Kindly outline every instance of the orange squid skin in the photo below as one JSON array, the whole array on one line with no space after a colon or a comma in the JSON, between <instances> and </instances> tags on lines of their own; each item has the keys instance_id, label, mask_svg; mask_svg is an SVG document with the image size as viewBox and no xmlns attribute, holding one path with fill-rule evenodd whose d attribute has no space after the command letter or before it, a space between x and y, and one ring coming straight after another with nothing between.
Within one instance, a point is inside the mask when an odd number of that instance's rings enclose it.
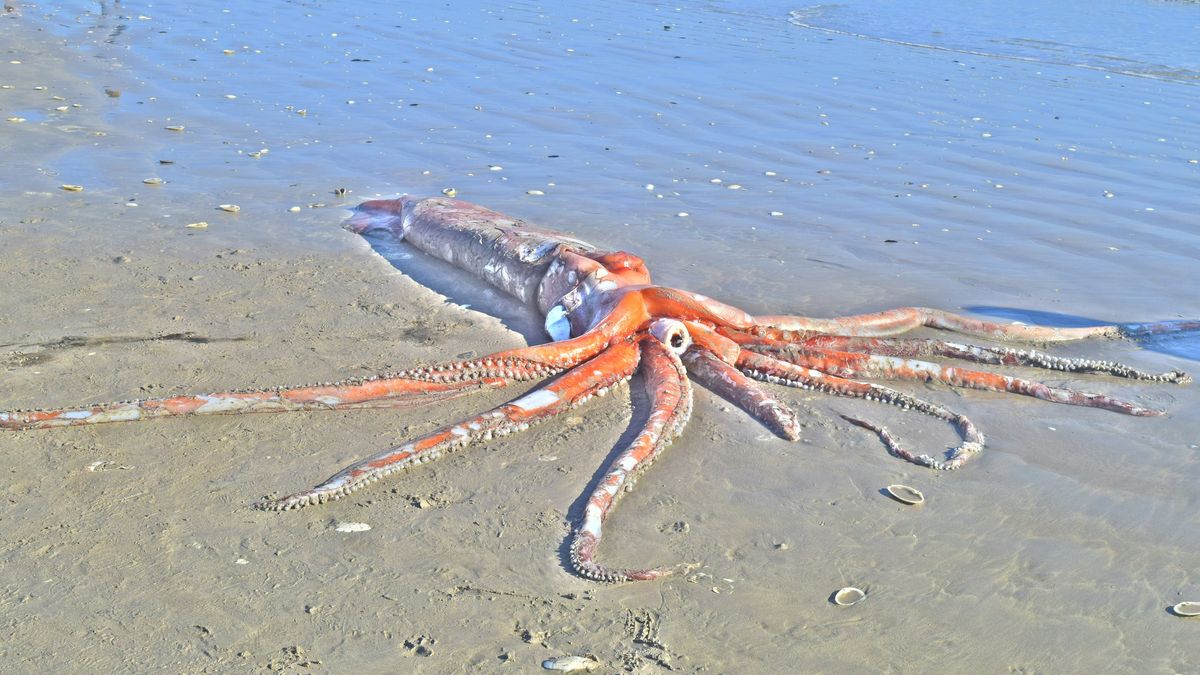
<instances>
[{"instance_id":1,"label":"orange squid skin","mask_svg":"<svg viewBox=\"0 0 1200 675\"><path fill-rule=\"evenodd\" d=\"M967 417L934 403L860 378L914 380L1022 394L1061 403L1103 408L1131 415L1161 414L1130 402L1002 374L918 360L937 357L1008 366L1101 374L1154 382L1184 383L1190 380L1183 372L1148 373L1124 364L1058 357L1030 349L969 345L928 338L895 337L914 329L929 328L1006 341L1045 343L1096 337L1130 337L1200 329L1200 321L1182 321L1069 328L1000 324L928 308L910 307L848 317L754 316L734 306L684 290L654 285L644 260L629 252L604 250L565 233L538 227L470 203L449 199L404 197L363 202L342 226L355 233L382 232L470 272L542 313L552 342L508 350L485 357L330 383L112 403L50 410L0 412L0 429L22 430L172 416L417 405L524 382L548 380L504 404L353 463L311 489L256 503L260 509L282 511L338 499L393 473L430 461L470 444L521 431L603 395L640 371L652 409L637 437L614 458L589 497L571 538L571 567L582 577L608 582L660 579L684 568L608 568L596 561L603 523L620 497L684 428L692 410L692 378L739 406L785 439L797 440L802 430L793 410L759 380L896 405L952 424L963 441L942 459L914 453L881 425L848 416L847 421L875 432L892 455L933 469L957 469L983 449L984 437Z\"/></svg>"}]
</instances>

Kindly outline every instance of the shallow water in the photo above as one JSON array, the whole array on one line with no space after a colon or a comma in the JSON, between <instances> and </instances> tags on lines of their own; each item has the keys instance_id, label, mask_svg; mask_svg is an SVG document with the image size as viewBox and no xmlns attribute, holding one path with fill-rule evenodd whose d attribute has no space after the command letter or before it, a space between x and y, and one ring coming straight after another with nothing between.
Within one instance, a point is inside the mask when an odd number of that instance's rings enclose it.
<instances>
[{"instance_id":1,"label":"shallow water","mask_svg":"<svg viewBox=\"0 0 1200 675\"><path fill-rule=\"evenodd\" d=\"M0 129L0 236L7 315L0 317L0 344L47 360L8 360L0 408L338 377L538 340L537 316L401 249L388 266L337 225L344 208L370 196L457 190L459 197L644 256L660 282L721 298L756 313L846 314L914 304L1058 325L1200 316L1200 210L1195 187L1200 176L1199 4L1168 2L915 4L860 1L810 7L768 1L671 5L619 2L569 8L526 2L407 6L359 1L261 2L220 10L193 3L22 3L21 15L1 20L0 116L27 119ZM636 410L610 396L573 425L548 425L526 439L487 446L336 505L280 517L243 508L262 492L296 489L430 421L417 412L190 421L0 438L22 479L10 486L1 578L5 606L24 624L9 627L2 653L23 670L82 663L228 669L317 659L329 670L423 666L431 672L498 668L505 653L526 669L557 653L594 653L611 667L655 672L658 651L678 670L1013 670L1191 671L1197 623L1168 615L1164 607L1200 595L1195 569L1200 430L1198 389L1047 376L1166 408L1168 418L1137 419L997 395L907 387L970 413L991 441L976 465L939 477L886 456L873 438L836 420L842 410L887 421L908 443L940 449L953 437L930 421L854 402L791 396L809 422L802 444L789 445L703 393L690 428L613 515L603 555L616 562L703 560L705 578L616 588L588 585L563 571L559 547L582 492ZM1055 352L1131 362L1149 370L1198 370L1200 339L1195 336L1063 346ZM245 341L118 343L80 349L39 348L67 336L150 336L186 331ZM894 481L922 488L930 502L907 510L877 492ZM867 602L849 609L830 606L829 594L852 583L868 590ZM371 533L333 538L329 519L373 522ZM81 651L59 652L45 626L72 634ZM161 592L132 591L126 570L135 570ZM83 471L95 457L130 470ZM658 637L638 643L636 626L650 621Z\"/></svg>"}]
</instances>

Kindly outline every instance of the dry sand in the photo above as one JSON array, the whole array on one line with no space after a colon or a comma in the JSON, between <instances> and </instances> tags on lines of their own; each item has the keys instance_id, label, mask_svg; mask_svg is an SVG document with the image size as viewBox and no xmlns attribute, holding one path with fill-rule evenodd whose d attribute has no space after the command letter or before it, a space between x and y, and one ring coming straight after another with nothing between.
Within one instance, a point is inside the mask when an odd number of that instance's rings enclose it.
<instances>
[{"instance_id":1,"label":"dry sand","mask_svg":"<svg viewBox=\"0 0 1200 675\"><path fill-rule=\"evenodd\" d=\"M391 263L339 227L340 207L372 194L458 187L461 197L645 255L661 281L723 298L756 312L852 313L914 303L1036 319L1040 312L1118 321L1200 316L1196 200L1197 115L1193 85L911 48L788 27L786 10L736 15L661 11L624 3L604 11L646 32L625 43L597 16L546 15L526 6L465 16L397 17L414 61L393 86L402 120L369 114L352 130L358 76L338 84L320 64L359 53L384 26L314 7L314 19L352 39L326 48L314 31L263 38L265 77L235 29L263 18L240 10L209 40L196 9L110 7L103 13L23 7L24 16L0 20L0 119L0 154L0 410L337 379L541 341L537 316L460 274L398 248ZM306 487L353 460L507 396L424 409L177 420L0 435L5 504L0 510L0 655L6 671L534 672L549 656L594 654L606 672L1082 672L1195 672L1200 621L1171 616L1167 606L1199 596L1200 397L1198 389L1046 375L1045 380L1116 393L1169 410L1167 418L1141 419L991 394L907 387L973 416L992 442L975 465L941 476L887 457L874 438L836 417L845 410L884 421L911 444L937 452L954 438L931 420L861 403L788 393L806 421L804 440L790 445L703 391L688 429L610 518L601 558L614 564L702 563L692 577L614 587L570 575L563 549L584 492L645 407L637 386L531 431L469 449L326 506L282 514L251 511L254 499ZM1198 369L1193 337L1147 343L1108 342L1061 347L1056 353L1129 361L1147 369ZM529 91L576 100L521 108L522 86L464 75L471 63L524 77ZM281 44L312 57L312 78L287 89ZM925 491L924 507L904 507L879 492L897 481ZM784 59L801 71L769 88L760 69ZM867 590L865 602L836 608L829 595L848 584ZM600 83L589 67L646 65L646 70ZM535 67L574 48L582 70ZM269 91L234 113L217 107L249 100L252 82ZM336 532L342 522L369 523L369 532ZM83 24L97 43L77 48ZM718 58L745 62L740 77ZM243 153L274 146L257 162Z\"/></svg>"}]
</instances>

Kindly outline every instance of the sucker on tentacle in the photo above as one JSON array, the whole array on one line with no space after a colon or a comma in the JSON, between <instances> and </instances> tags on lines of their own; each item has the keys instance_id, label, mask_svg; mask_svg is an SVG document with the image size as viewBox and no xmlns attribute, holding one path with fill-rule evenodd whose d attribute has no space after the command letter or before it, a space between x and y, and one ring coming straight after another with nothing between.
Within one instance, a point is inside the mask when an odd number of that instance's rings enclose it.
<instances>
[{"instance_id":1,"label":"sucker on tentacle","mask_svg":"<svg viewBox=\"0 0 1200 675\"><path fill-rule=\"evenodd\" d=\"M916 464L939 470L954 470L982 451L986 440L974 424L965 416L919 398L877 384L854 381L744 350L737 365L748 375L769 382L895 405L905 410L911 410L948 421L958 429L963 441L960 445L950 451L945 460L938 460L928 455L918 455L904 448L882 427L854 418L843 416L847 420L877 432L891 454Z\"/></svg>"},{"instance_id":2,"label":"sucker on tentacle","mask_svg":"<svg viewBox=\"0 0 1200 675\"><path fill-rule=\"evenodd\" d=\"M460 267L541 312L553 342L509 350L479 358L330 383L101 404L68 409L0 412L0 430L22 430L181 415L402 406L438 401L519 381L547 381L505 404L350 465L312 489L256 504L265 510L287 510L340 498L395 471L433 460L470 443L521 431L603 394L641 370L652 409L644 428L610 465L590 495L570 543L570 566L580 576L600 581L644 580L663 577L679 568L609 569L594 560L605 520L621 495L683 429L692 407L691 375L790 441L799 437L800 425L794 412L755 380L892 404L949 422L963 439L943 460L909 451L882 425L845 415L847 421L875 432L892 455L936 470L956 469L983 450L984 436L966 416L908 394L850 377L877 377L939 381L947 384L1025 394L1058 402L1100 407L1136 415L1160 414L1125 401L985 371L946 366L919 359L946 357L979 363L1108 375L1152 382L1186 383L1191 378L1179 371L1156 374L1118 363L1059 357L1033 350L975 346L942 340L886 337L924 326L1003 341L1043 343L1101 337L1134 337L1200 329L1200 320L1063 328L994 323L935 309L909 307L862 315L821 319L797 316L755 316L703 295L653 284L643 259L624 251L603 251L572 236L536 227L464 201L405 197L361 203L343 226L353 232L384 231L430 255Z\"/></svg>"},{"instance_id":3,"label":"sucker on tentacle","mask_svg":"<svg viewBox=\"0 0 1200 675\"><path fill-rule=\"evenodd\" d=\"M474 442L525 430L531 425L562 413L596 395L602 396L613 386L629 378L637 367L638 350L629 342L617 342L601 354L569 371L554 381L505 404L467 420L445 426L410 442L348 466L314 488L281 498L264 500L255 505L262 510L283 511L341 498L363 486L404 468L439 458L445 454Z\"/></svg>"},{"instance_id":4,"label":"sucker on tentacle","mask_svg":"<svg viewBox=\"0 0 1200 675\"><path fill-rule=\"evenodd\" d=\"M941 340L921 338L869 338L829 335L805 336L792 341L761 338L739 333L730 333L756 350L773 352L796 347L909 358L941 356L987 364L1021 366L1066 372L1103 374L1124 378L1183 384L1192 381L1188 374L1178 370L1161 373L1150 373L1119 362L1063 358L1032 349L1016 349L1005 347L970 345Z\"/></svg>"},{"instance_id":5,"label":"sucker on tentacle","mask_svg":"<svg viewBox=\"0 0 1200 675\"><path fill-rule=\"evenodd\" d=\"M685 368L678 355L689 347L687 339L673 342L671 338L686 334L679 325L663 329L661 333L651 330L652 338L645 338L640 342L646 390L651 400L652 411L641 432L611 464L586 504L583 523L577 528L570 547L570 561L581 576L598 581L611 582L654 579L672 574L675 570L668 568L646 569L609 569L595 562L594 557L602 536L602 524L623 493L631 489L638 476L650 466L661 451L679 435L690 417L692 406L692 392ZM658 320L656 327L663 327L663 320Z\"/></svg>"},{"instance_id":6,"label":"sucker on tentacle","mask_svg":"<svg viewBox=\"0 0 1200 675\"><path fill-rule=\"evenodd\" d=\"M806 348L790 345L775 351L779 359L841 377L860 377L938 382L951 386L1020 394L1062 404L1100 408L1136 416L1156 416L1164 413L1104 395L1051 386L1042 383L1005 375L949 366L911 359Z\"/></svg>"}]
</instances>

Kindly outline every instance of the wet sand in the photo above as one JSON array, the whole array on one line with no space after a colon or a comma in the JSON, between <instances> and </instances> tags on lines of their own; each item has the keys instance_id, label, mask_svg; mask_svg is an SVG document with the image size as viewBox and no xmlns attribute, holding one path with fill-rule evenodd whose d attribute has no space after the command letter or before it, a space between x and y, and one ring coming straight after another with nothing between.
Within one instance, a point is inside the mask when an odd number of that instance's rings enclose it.
<instances>
[{"instance_id":1,"label":"wet sand","mask_svg":"<svg viewBox=\"0 0 1200 675\"><path fill-rule=\"evenodd\" d=\"M646 257L659 282L721 298L756 313L844 314L917 304L1037 322L1137 321L1200 316L1196 185L1200 144L1193 83L1063 65L940 51L815 30L789 23L789 7L768 3L685 11L626 3L568 14L524 4L402 14L376 6L262 6L228 13L188 6L22 5L22 15L0 20L0 178L0 410L330 380L542 341L539 316L402 246L386 259L338 225L347 206L377 194L459 192L460 197ZM254 499L306 487L351 461L507 397L502 393L429 409L191 419L0 435L6 480L0 519L0 656L12 672L59 670L532 672L549 656L593 653L607 672L968 671L1188 672L1196 668L1197 620L1171 616L1166 607L1199 596L1200 388L1038 374L1045 381L1113 393L1168 410L1168 417L1141 419L994 394L910 385L903 388L968 413L990 438L984 455L961 471L940 476L887 456L874 437L839 420L840 411L884 421L910 445L937 452L955 441L951 430L895 409L797 392L786 395L807 423L800 443L786 443L702 390L691 424L610 518L601 557L612 564L702 563L689 578L619 586L594 585L567 572L563 549L585 492L645 406L638 386L523 434L471 448L331 504L280 515L250 510ZM1147 370L1199 370L1200 342L1192 336L1139 343L1103 342L1055 347L1054 353L1130 362ZM879 493L890 482L921 488L927 504L908 508ZM829 595L847 584L867 590L864 603L836 608ZM336 532L341 522L370 523L367 532ZM921 43L928 35L876 34Z\"/></svg>"}]
</instances>

